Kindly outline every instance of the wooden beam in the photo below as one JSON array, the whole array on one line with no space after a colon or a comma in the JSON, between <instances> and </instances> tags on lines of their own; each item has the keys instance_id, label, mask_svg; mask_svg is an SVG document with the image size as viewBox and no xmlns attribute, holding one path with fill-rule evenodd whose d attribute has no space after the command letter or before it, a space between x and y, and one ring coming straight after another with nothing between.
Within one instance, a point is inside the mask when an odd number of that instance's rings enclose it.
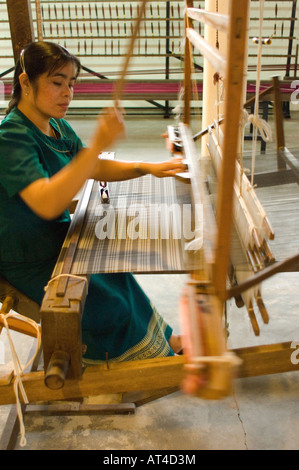
<instances>
[{"instance_id":1,"label":"wooden beam","mask_svg":"<svg viewBox=\"0 0 299 470\"><path fill-rule=\"evenodd\" d=\"M187 15L191 18L200 22L203 22L221 31L227 32L228 30L229 19L227 15L220 14L212 12L207 11L199 8L187 8Z\"/></svg>"},{"instance_id":2,"label":"wooden beam","mask_svg":"<svg viewBox=\"0 0 299 470\"><path fill-rule=\"evenodd\" d=\"M282 169L286 169L286 163L280 154L280 150L284 149L285 145L284 124L283 112L283 108L281 98L279 85L279 81L277 76L273 76L273 88L274 106L274 110L275 132L276 138L277 160L277 168L281 170Z\"/></svg>"},{"instance_id":3,"label":"wooden beam","mask_svg":"<svg viewBox=\"0 0 299 470\"><path fill-rule=\"evenodd\" d=\"M89 366L85 369L81 380L67 380L63 388L56 390L49 390L44 383L44 371L26 373L22 378L23 383L29 402L63 400L94 396L104 394L135 392L150 390L157 390L180 386L184 376L184 367L186 360L184 356L168 357L118 363L111 363L107 365ZM241 378L266 375L294 371L299 371L299 364L296 364L297 360L296 349L292 346L292 342L265 345L241 348L232 350L242 361L235 378ZM15 404L15 396L12 382L8 385L0 386L0 405Z\"/></svg>"},{"instance_id":4,"label":"wooden beam","mask_svg":"<svg viewBox=\"0 0 299 470\"><path fill-rule=\"evenodd\" d=\"M86 368L80 380L66 380L64 387L57 390L50 390L44 383L44 371L39 371L26 374L22 377L22 380L29 402L71 399L106 394L121 393L145 390L158 390L163 388L174 387L180 384L183 378L183 368L185 361L183 356L149 359L140 361L136 361L90 366ZM10 404L15 403L15 397L13 387L13 382L9 385L0 387L0 404Z\"/></svg>"},{"instance_id":5,"label":"wooden beam","mask_svg":"<svg viewBox=\"0 0 299 470\"><path fill-rule=\"evenodd\" d=\"M33 28L32 14L30 0L6 0L8 13L11 36L14 58L16 63L23 48L28 44L35 41L34 26Z\"/></svg>"},{"instance_id":6,"label":"wooden beam","mask_svg":"<svg viewBox=\"0 0 299 470\"><path fill-rule=\"evenodd\" d=\"M274 110L275 128L276 136L276 140L277 150L285 147L285 140L283 122L284 122L282 104L280 91L279 80L278 76L274 76L272 80L273 80L273 92Z\"/></svg>"},{"instance_id":7,"label":"wooden beam","mask_svg":"<svg viewBox=\"0 0 299 470\"><path fill-rule=\"evenodd\" d=\"M12 330L16 331L23 334L33 337L37 338L37 332L35 328L29 323L24 320L21 317L17 318L11 317L7 319L7 321L8 327ZM0 319L0 334L2 329L5 326L4 321L5 320Z\"/></svg>"},{"instance_id":8,"label":"wooden beam","mask_svg":"<svg viewBox=\"0 0 299 470\"><path fill-rule=\"evenodd\" d=\"M190 124L190 102L192 97L191 84L192 80L191 79L192 75L191 48L191 44L187 36L186 37L186 32L187 28L192 26L192 20L188 18L188 16L185 11L184 24L184 34L185 38L184 49L184 115L183 120L184 124ZM185 0L185 8L193 7L193 0Z\"/></svg>"},{"instance_id":9,"label":"wooden beam","mask_svg":"<svg viewBox=\"0 0 299 470\"><path fill-rule=\"evenodd\" d=\"M192 28L187 28L186 32L186 36L193 45L209 62L213 68L218 72L220 76L224 77L226 72L226 60L224 55L220 52L219 52L217 48L209 43L198 33Z\"/></svg>"},{"instance_id":10,"label":"wooden beam","mask_svg":"<svg viewBox=\"0 0 299 470\"><path fill-rule=\"evenodd\" d=\"M262 282L268 279L276 274L283 272L293 272L298 271L299 261L299 253L295 255L285 259L279 262L275 262L275 263L263 269L249 278L228 290L227 289L226 295L226 299L232 298L239 295L252 287L257 286Z\"/></svg>"},{"instance_id":11,"label":"wooden beam","mask_svg":"<svg viewBox=\"0 0 299 470\"><path fill-rule=\"evenodd\" d=\"M263 102L263 98L268 97L269 102L270 101L272 100L273 84L266 89L259 93L259 100ZM255 95L248 99L244 105L244 108L254 105L255 101Z\"/></svg>"},{"instance_id":12,"label":"wooden beam","mask_svg":"<svg viewBox=\"0 0 299 470\"><path fill-rule=\"evenodd\" d=\"M236 349L234 351L235 353L243 362L239 370L238 377L241 378L267 375L281 373L292 371L299 371L299 365L296 360L292 360L292 355L297 352L292 346L292 342L285 342L283 343L272 344Z\"/></svg>"}]
</instances>

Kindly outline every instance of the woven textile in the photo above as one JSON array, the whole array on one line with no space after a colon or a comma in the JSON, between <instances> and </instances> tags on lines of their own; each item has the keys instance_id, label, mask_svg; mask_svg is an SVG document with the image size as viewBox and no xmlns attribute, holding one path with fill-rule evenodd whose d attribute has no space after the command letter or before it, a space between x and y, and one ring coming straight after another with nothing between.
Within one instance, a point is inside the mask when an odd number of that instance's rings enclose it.
<instances>
[{"instance_id":1,"label":"woven textile","mask_svg":"<svg viewBox=\"0 0 299 470\"><path fill-rule=\"evenodd\" d=\"M183 183L179 183L173 178L158 179L146 174L144 177L127 181L109 183L110 204L101 204L98 182L94 182L92 191L71 270L72 274L114 273L118 272L151 273L186 272L182 236L182 221L183 207L190 207L189 191L188 186ZM69 242L67 236L54 273L56 275L62 271L63 255Z\"/></svg>"}]
</instances>

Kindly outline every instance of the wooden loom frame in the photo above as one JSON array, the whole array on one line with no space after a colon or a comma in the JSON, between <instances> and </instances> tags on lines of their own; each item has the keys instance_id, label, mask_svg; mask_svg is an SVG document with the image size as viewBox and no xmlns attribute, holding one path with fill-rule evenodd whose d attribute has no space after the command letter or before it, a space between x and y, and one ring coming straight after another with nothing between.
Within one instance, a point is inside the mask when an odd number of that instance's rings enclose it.
<instances>
[{"instance_id":1,"label":"wooden loom frame","mask_svg":"<svg viewBox=\"0 0 299 470\"><path fill-rule=\"evenodd\" d=\"M44 371L31 372L23 376L23 383L30 402L79 398L101 394L135 392L146 390L167 390L178 387L183 381L186 358L182 356L121 363L109 363L98 366L88 366L83 370L81 352L81 318L87 293L87 282L81 279L70 278L66 276L49 284L41 309L44 359L48 372L45 379ZM222 313L222 306L228 295L225 285L229 261L230 232L231 228L227 223L227 217L232 211L232 191L235 157L237 150L237 142L228 125L225 131L226 138L225 145L227 156L222 171L218 214L220 215L215 261L208 248L205 270L195 273L196 288L199 276L204 296L206 287L211 290L213 297L218 305L216 309L218 313ZM280 344L237 349L234 353L242 362L237 372L237 377L245 377L276 373L292 370L298 370L298 366L291 364L290 359L291 351L289 342ZM228 82L233 86L234 122L238 125L241 105L241 86L242 80L239 74L244 46L244 28L240 27L246 19L246 8L247 0L242 0L242 9L239 0L232 0L228 35L230 42L228 57ZM91 183L87 181L86 188L78 206L68 234L69 244L66 254L63 272L68 275L80 233L91 190ZM187 37L186 44L185 117L184 132L188 133L190 94L190 72L189 52L191 45ZM0 387L0 404L8 404L16 402L12 383ZM191 162L191 170L196 177L198 171L195 164ZM201 192L195 180L195 195ZM192 1L187 0L187 6L192 8ZM188 18L186 24L190 27Z\"/></svg>"}]
</instances>

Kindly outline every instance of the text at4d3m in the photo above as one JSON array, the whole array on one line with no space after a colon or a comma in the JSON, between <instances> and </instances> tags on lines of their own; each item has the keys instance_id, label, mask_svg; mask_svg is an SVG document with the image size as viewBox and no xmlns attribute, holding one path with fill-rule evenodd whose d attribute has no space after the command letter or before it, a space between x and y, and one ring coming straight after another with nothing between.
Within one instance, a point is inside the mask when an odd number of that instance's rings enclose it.
<instances>
[{"instance_id":1,"label":"text at4d3m","mask_svg":"<svg viewBox=\"0 0 299 470\"><path fill-rule=\"evenodd\" d=\"M188 454L151 454L145 455L142 452L140 456L118 456L111 454L103 458L103 464L108 465L126 465L132 468L139 464L168 465L191 465L196 463L196 458L195 454L190 455Z\"/></svg>"}]
</instances>

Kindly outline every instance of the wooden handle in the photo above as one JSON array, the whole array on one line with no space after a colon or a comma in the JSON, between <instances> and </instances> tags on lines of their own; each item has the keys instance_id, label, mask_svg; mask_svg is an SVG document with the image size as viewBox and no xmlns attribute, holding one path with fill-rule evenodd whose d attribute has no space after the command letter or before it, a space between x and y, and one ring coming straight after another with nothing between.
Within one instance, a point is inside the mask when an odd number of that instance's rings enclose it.
<instances>
[{"instance_id":1,"label":"wooden handle","mask_svg":"<svg viewBox=\"0 0 299 470\"><path fill-rule=\"evenodd\" d=\"M67 352L63 351L55 351L52 355L45 376L45 384L49 389L56 390L63 388L65 381L70 361L70 356Z\"/></svg>"},{"instance_id":2,"label":"wooden handle","mask_svg":"<svg viewBox=\"0 0 299 470\"><path fill-rule=\"evenodd\" d=\"M128 66L133 52L136 39L140 26L142 20L145 12L147 0L143 0L140 7L138 16L135 23L133 33L131 38L123 67L120 78L117 83L114 97L115 107L118 108L121 97L123 91L125 78L127 73Z\"/></svg>"},{"instance_id":3,"label":"wooden handle","mask_svg":"<svg viewBox=\"0 0 299 470\"><path fill-rule=\"evenodd\" d=\"M297 271L299 263L299 253L279 262L277 262L268 267L267 267L243 282L233 287L227 291L226 299L233 297L240 294L245 291L259 284L263 281L269 278L278 273L282 272L286 272L292 270Z\"/></svg>"}]
</instances>

